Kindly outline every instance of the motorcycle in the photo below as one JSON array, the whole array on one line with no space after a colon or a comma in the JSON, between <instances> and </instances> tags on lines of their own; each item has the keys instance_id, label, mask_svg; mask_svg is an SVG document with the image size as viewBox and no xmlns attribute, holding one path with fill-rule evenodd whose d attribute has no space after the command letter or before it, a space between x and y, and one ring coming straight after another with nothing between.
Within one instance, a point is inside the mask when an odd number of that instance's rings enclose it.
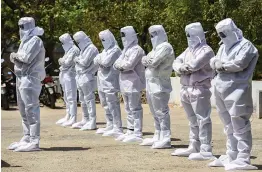
<instances>
[{"instance_id":1,"label":"motorcycle","mask_svg":"<svg viewBox=\"0 0 262 172\"><path fill-rule=\"evenodd\" d=\"M10 103L15 103L17 102L16 95L16 79L15 74L9 71L8 73L7 71L7 78L3 70L5 67L12 71L11 69L6 66L1 65L1 106L3 110L8 110L10 106ZM1 63L5 62L4 61L4 59L1 59Z\"/></svg>"},{"instance_id":2,"label":"motorcycle","mask_svg":"<svg viewBox=\"0 0 262 172\"><path fill-rule=\"evenodd\" d=\"M42 82L42 88L39 99L40 99L40 102L45 105L48 106L53 109L55 108L56 98L57 100L56 92L56 88L55 90L56 85L53 80L52 76L47 75L43 81ZM46 62L50 60L49 59L48 56L45 60ZM45 68L49 67L52 63L49 63Z\"/></svg>"}]
</instances>

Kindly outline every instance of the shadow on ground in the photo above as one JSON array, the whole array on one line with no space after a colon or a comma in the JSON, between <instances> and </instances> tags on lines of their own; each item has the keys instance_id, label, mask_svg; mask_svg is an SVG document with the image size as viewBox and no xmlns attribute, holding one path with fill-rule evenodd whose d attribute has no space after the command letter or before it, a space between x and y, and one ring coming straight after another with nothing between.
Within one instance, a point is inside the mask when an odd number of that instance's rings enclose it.
<instances>
[{"instance_id":1,"label":"shadow on ground","mask_svg":"<svg viewBox=\"0 0 262 172\"><path fill-rule=\"evenodd\" d=\"M171 138L171 141L181 141L181 139L175 138Z\"/></svg>"},{"instance_id":2,"label":"shadow on ground","mask_svg":"<svg viewBox=\"0 0 262 172\"><path fill-rule=\"evenodd\" d=\"M21 166L13 166L6 162L2 160L1 161L1 168L6 167L23 167Z\"/></svg>"},{"instance_id":3,"label":"shadow on ground","mask_svg":"<svg viewBox=\"0 0 262 172\"><path fill-rule=\"evenodd\" d=\"M95 124L100 125L105 125L107 123L103 122L98 122Z\"/></svg>"},{"instance_id":4,"label":"shadow on ground","mask_svg":"<svg viewBox=\"0 0 262 172\"><path fill-rule=\"evenodd\" d=\"M189 145L171 145L171 148L188 148Z\"/></svg>"},{"instance_id":5,"label":"shadow on ground","mask_svg":"<svg viewBox=\"0 0 262 172\"><path fill-rule=\"evenodd\" d=\"M51 147L49 148L41 148L42 151L82 151L87 150L92 148L75 147Z\"/></svg>"},{"instance_id":6,"label":"shadow on ground","mask_svg":"<svg viewBox=\"0 0 262 172\"><path fill-rule=\"evenodd\" d=\"M262 170L262 165L260 164L261 165L256 164L252 164L258 168L258 170Z\"/></svg>"}]
</instances>

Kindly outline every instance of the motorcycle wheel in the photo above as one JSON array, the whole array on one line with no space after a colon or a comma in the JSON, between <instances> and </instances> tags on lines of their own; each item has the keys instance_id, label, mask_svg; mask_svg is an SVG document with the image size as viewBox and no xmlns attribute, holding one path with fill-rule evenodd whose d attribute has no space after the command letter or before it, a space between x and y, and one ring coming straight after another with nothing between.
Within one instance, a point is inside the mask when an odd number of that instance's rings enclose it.
<instances>
[{"instance_id":1,"label":"motorcycle wheel","mask_svg":"<svg viewBox=\"0 0 262 172\"><path fill-rule=\"evenodd\" d=\"M55 109L55 106L56 98L55 94L48 95L50 96L50 107L51 109Z\"/></svg>"},{"instance_id":2,"label":"motorcycle wheel","mask_svg":"<svg viewBox=\"0 0 262 172\"><path fill-rule=\"evenodd\" d=\"M3 111L4 110L8 110L9 108L8 96L5 94L3 95L2 96L1 100L2 106Z\"/></svg>"}]
</instances>

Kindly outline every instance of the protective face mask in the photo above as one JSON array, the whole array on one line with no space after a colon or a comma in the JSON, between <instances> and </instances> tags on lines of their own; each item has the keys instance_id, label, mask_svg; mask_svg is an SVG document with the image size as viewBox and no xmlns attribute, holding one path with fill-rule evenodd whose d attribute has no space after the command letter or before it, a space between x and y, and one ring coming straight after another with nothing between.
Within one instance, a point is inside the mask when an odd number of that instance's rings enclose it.
<instances>
[{"instance_id":1,"label":"protective face mask","mask_svg":"<svg viewBox=\"0 0 262 172\"><path fill-rule=\"evenodd\" d=\"M124 48L126 48L128 45L128 41L127 43L126 37L122 37L122 39L121 37Z\"/></svg>"},{"instance_id":2,"label":"protective face mask","mask_svg":"<svg viewBox=\"0 0 262 172\"><path fill-rule=\"evenodd\" d=\"M30 31L31 30L25 30L27 31L23 30L20 29L19 32L21 42L22 41L26 41L24 40L28 39Z\"/></svg>"},{"instance_id":3,"label":"protective face mask","mask_svg":"<svg viewBox=\"0 0 262 172\"><path fill-rule=\"evenodd\" d=\"M192 49L193 49L198 46L201 42L201 41L198 37L194 36L190 36L192 37L187 37L188 47Z\"/></svg>"},{"instance_id":4,"label":"protective face mask","mask_svg":"<svg viewBox=\"0 0 262 172\"><path fill-rule=\"evenodd\" d=\"M106 39L103 38L102 40L101 38L102 44L105 50L107 50L111 47L112 43L110 40Z\"/></svg>"},{"instance_id":5,"label":"protective face mask","mask_svg":"<svg viewBox=\"0 0 262 172\"><path fill-rule=\"evenodd\" d=\"M66 44L62 44L62 46L65 52L67 52L72 46L73 45L68 43Z\"/></svg>"},{"instance_id":6,"label":"protective face mask","mask_svg":"<svg viewBox=\"0 0 262 172\"><path fill-rule=\"evenodd\" d=\"M152 32L154 33L150 33L151 41L153 49L155 49L157 47L158 41L158 37L156 32Z\"/></svg>"},{"instance_id":7,"label":"protective face mask","mask_svg":"<svg viewBox=\"0 0 262 172\"><path fill-rule=\"evenodd\" d=\"M227 52L234 44L238 43L236 42L240 42L239 41L237 34L234 32L230 32L228 33L222 37L220 32L219 34L222 41L225 46Z\"/></svg>"}]
</instances>

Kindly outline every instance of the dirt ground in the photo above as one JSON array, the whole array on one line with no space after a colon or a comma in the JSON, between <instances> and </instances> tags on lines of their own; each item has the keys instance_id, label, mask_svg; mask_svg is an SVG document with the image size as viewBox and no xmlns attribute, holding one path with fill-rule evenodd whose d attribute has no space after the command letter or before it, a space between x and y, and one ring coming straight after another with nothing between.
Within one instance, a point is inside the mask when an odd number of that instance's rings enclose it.
<instances>
[{"instance_id":1,"label":"dirt ground","mask_svg":"<svg viewBox=\"0 0 262 172\"><path fill-rule=\"evenodd\" d=\"M224 171L224 168L211 168L207 167L208 161L195 162L182 157L174 157L169 154L176 148L184 148L188 146L188 122L182 107L171 107L172 149L158 150L154 150L149 147L142 147L135 143L128 144L116 141L110 137L105 137L95 134L95 131L80 131L75 129L65 128L54 124L57 120L64 116L66 110L61 107L55 110L45 107L41 108L41 141L40 146L42 151L36 152L20 153L11 151L6 149L9 144L20 139L22 135L21 120L19 113L16 107L9 111L1 111L2 115L2 155L1 159L6 162L5 166L11 165L8 167L3 167L1 171L6 172L62 172L139 172L166 171L191 172L216 171ZM253 116L252 118L253 140L252 163L259 167L259 171L262 170L262 121ZM225 137L223 133L222 125L215 109L212 110L213 132L213 137L212 142L214 155L220 155L225 153ZM144 137L152 137L154 129L152 116L150 114L148 105L143 105L144 111ZM97 121L98 127L105 127L104 111L98 103L97 106ZM121 104L123 125L126 126L126 115ZM78 118L80 121L80 107L78 107Z\"/></svg>"}]
</instances>

